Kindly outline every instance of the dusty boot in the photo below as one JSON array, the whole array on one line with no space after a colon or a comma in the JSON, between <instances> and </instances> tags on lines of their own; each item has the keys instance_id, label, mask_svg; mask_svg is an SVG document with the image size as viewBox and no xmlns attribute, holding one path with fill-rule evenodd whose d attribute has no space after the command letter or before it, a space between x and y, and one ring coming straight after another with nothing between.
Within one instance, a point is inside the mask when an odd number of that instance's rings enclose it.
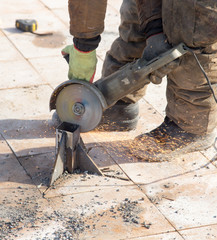
<instances>
[{"instance_id":1,"label":"dusty boot","mask_svg":"<svg viewBox=\"0 0 217 240\"><path fill-rule=\"evenodd\" d=\"M136 128L139 116L139 108L138 103L127 103L121 100L119 100L116 104L104 111L101 122L100 123L96 130L101 131L128 131L133 130Z\"/></svg>"},{"instance_id":2,"label":"dusty boot","mask_svg":"<svg viewBox=\"0 0 217 240\"><path fill-rule=\"evenodd\" d=\"M173 121L166 117L164 121L160 126L148 133L139 136L135 138L129 148L130 153L139 159L145 161L160 161L169 160L174 157L191 152L204 150L210 147L214 142L217 135L215 129L212 133L205 135L197 135L190 133L186 132L176 125Z\"/></svg>"}]
</instances>

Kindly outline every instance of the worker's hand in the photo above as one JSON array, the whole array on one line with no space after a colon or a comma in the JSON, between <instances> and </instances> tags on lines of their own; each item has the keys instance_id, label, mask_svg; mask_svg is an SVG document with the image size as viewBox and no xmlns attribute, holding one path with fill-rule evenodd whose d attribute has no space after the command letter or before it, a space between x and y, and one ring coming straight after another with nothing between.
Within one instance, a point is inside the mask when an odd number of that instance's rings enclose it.
<instances>
[{"instance_id":1,"label":"worker's hand","mask_svg":"<svg viewBox=\"0 0 217 240\"><path fill-rule=\"evenodd\" d=\"M172 48L172 47L168 42L166 36L162 33L160 33L149 37L146 41L146 45L147 44L143 52L142 58L148 61L149 61ZM162 78L164 77L176 68L179 64L179 59L168 64L161 68L150 74L149 78L152 83L159 84L162 82Z\"/></svg>"},{"instance_id":2,"label":"worker's hand","mask_svg":"<svg viewBox=\"0 0 217 240\"><path fill-rule=\"evenodd\" d=\"M68 78L70 79L75 78L85 80L92 82L95 74L97 61L96 54L96 50L95 50L88 52L83 52L79 50L73 45L69 45L62 49L62 55L65 56L69 55L69 65Z\"/></svg>"}]
</instances>

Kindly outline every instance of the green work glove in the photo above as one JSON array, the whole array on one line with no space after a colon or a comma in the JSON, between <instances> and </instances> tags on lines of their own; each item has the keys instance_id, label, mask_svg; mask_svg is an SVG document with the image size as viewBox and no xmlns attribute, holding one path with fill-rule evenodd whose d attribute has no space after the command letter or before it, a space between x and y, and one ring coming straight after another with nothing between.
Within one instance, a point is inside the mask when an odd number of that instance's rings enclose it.
<instances>
[{"instance_id":1,"label":"green work glove","mask_svg":"<svg viewBox=\"0 0 217 240\"><path fill-rule=\"evenodd\" d=\"M83 52L79 50L73 45L69 45L62 49L62 55L64 56L69 55L69 65L68 78L70 79L75 78L85 80L92 82L95 74L97 61L96 54L96 50L91 51L87 52Z\"/></svg>"}]
</instances>

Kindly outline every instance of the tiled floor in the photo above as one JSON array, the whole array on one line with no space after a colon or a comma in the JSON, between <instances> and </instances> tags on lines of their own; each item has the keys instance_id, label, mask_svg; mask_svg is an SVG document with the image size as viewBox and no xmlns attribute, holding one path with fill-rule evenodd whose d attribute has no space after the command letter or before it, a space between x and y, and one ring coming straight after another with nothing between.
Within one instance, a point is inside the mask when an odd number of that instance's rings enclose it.
<instances>
[{"instance_id":1,"label":"tiled floor","mask_svg":"<svg viewBox=\"0 0 217 240\"><path fill-rule=\"evenodd\" d=\"M81 135L86 145L90 149L89 154L97 165L104 171L105 176L90 175L86 173L69 175L65 174L56 182L54 187L47 189L48 184L55 157L55 128L51 119L53 114L49 112L49 101L51 93L56 86L67 79L67 64L61 56L60 51L65 45L72 42L68 27L69 19L67 9L67 0L0 0L0 7L0 148L0 239L35 240L79 239L116 240L120 239L149 240L206 240L217 239L217 177L217 152L213 147L206 151L185 155L169 162L147 163L118 154L115 148L110 148L108 143L126 141L143 132L147 132L159 125L163 120L166 101L165 97L166 81L159 85L150 85L146 95L140 102L140 113L139 126L135 131L127 133L102 133L94 131ZM109 0L108 5L104 31L100 45L97 50L98 64L96 79L100 79L100 72L105 54L112 42L118 36L119 10L122 0ZM39 37L29 33L23 33L15 29L15 21L15 19L35 18L39 23L38 31L53 31L53 36Z\"/></svg>"}]
</instances>

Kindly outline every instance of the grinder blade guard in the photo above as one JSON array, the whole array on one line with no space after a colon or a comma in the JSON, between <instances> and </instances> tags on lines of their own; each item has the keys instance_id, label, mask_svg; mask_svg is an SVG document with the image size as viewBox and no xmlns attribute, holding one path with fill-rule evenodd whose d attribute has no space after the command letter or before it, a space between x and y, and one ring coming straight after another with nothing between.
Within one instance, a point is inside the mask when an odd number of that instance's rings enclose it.
<instances>
[{"instance_id":1,"label":"grinder blade guard","mask_svg":"<svg viewBox=\"0 0 217 240\"><path fill-rule=\"evenodd\" d=\"M61 121L62 122L66 122L80 126L80 132L87 132L95 128L99 123L102 117L103 109L107 108L107 104L102 94L95 86L95 85L83 80L72 79L63 83L56 88L53 93L51 97L50 104L50 109L56 109L58 115Z\"/></svg>"}]
</instances>

